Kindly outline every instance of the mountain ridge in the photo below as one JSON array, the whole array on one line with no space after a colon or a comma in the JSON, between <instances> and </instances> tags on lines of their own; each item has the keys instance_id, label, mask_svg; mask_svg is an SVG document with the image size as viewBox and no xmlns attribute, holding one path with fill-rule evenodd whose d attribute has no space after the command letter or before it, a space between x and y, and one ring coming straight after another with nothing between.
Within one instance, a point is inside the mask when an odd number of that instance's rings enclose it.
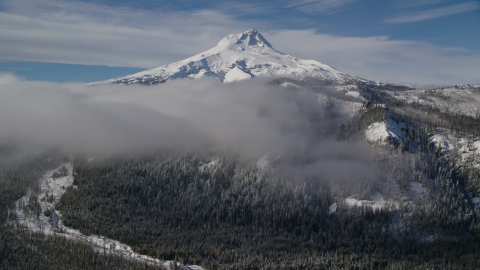
<instances>
[{"instance_id":1,"label":"mountain ridge","mask_svg":"<svg viewBox=\"0 0 480 270\"><path fill-rule=\"evenodd\" d=\"M143 84L150 85L163 83L169 80L184 78L196 79L204 77L214 77L226 83L257 77L290 78L300 80L307 78L312 78L343 85L352 84L365 84L379 86L389 85L400 86L395 84L372 81L347 74L315 60L304 60L279 52L265 39L261 33L254 29L250 29L242 33L228 35L218 42L216 46L203 52L179 61L133 74L104 81L91 83L89 85L102 84Z\"/></svg>"}]
</instances>

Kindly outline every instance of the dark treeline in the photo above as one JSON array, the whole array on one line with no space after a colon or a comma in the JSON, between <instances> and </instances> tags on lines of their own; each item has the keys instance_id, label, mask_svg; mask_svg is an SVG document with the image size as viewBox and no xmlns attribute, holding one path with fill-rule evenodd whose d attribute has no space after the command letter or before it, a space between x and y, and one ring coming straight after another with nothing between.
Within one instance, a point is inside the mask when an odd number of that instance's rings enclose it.
<instances>
[{"instance_id":1,"label":"dark treeline","mask_svg":"<svg viewBox=\"0 0 480 270\"><path fill-rule=\"evenodd\" d=\"M16 269L20 270L29 269L117 269L162 269L159 267L155 267L128 260L119 256L115 256L107 254L102 254L94 251L91 246L73 241L60 236L47 236L41 233L34 233L22 228L4 227L0 230L0 269Z\"/></svg>"},{"instance_id":2,"label":"dark treeline","mask_svg":"<svg viewBox=\"0 0 480 270\"><path fill-rule=\"evenodd\" d=\"M53 152L37 157L25 157L18 159L12 156L12 151L3 151L1 154L2 162L0 162L0 216L1 220L0 231L0 269L109 269L159 269L158 267L154 267L135 262L129 261L120 257L97 253L93 251L91 246L70 240L60 236L47 236L41 233L35 233L14 224L15 216L15 201L21 198L29 188L34 189L38 188L38 180L45 171L56 167L67 159L63 157L51 158L59 155Z\"/></svg>"}]
</instances>

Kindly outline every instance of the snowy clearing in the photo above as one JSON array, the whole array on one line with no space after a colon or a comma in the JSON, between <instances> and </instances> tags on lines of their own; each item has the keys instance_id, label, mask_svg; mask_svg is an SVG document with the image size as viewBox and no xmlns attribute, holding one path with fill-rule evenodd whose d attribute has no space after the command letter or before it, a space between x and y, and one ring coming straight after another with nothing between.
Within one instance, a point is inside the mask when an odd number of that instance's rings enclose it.
<instances>
[{"instance_id":1,"label":"snowy clearing","mask_svg":"<svg viewBox=\"0 0 480 270\"><path fill-rule=\"evenodd\" d=\"M350 207L368 207L373 208L371 209L375 211L378 210L392 206L396 208L398 208L398 203L393 201L385 200L381 194L379 193L375 193L375 194L371 196L371 200L359 200L352 197L350 197L344 200L345 204L349 206Z\"/></svg>"},{"instance_id":2,"label":"snowy clearing","mask_svg":"<svg viewBox=\"0 0 480 270\"><path fill-rule=\"evenodd\" d=\"M387 121L383 122L377 122L370 125L367 129L365 133L366 138L368 142L383 144L383 145L388 144L389 141L394 140L401 142L405 140L405 136L401 128L401 126L391 119L387 119Z\"/></svg>"},{"instance_id":3,"label":"snowy clearing","mask_svg":"<svg viewBox=\"0 0 480 270\"><path fill-rule=\"evenodd\" d=\"M199 172L203 173L206 169L210 169L212 168L219 163L219 157L215 158L209 162L208 163L204 162L200 162L200 163L198 167Z\"/></svg>"}]
</instances>

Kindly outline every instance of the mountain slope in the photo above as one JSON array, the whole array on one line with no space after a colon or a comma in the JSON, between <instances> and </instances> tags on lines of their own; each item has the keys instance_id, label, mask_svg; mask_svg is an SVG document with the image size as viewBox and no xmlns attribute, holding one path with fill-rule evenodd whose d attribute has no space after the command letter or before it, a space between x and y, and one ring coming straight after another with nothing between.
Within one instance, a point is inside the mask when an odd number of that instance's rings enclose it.
<instances>
[{"instance_id":1,"label":"mountain slope","mask_svg":"<svg viewBox=\"0 0 480 270\"><path fill-rule=\"evenodd\" d=\"M96 83L133 84L159 84L171 79L188 78L196 79L203 77L212 77L217 78L224 82L231 82L261 76L275 77L280 78L284 77L298 79L313 78L338 84L366 83L376 85L383 85L385 84L370 81L346 74L326 65L314 60L302 60L282 53L274 49L270 43L256 30L251 29L243 33L229 35L221 40L214 48L180 61L149 70Z\"/></svg>"}]
</instances>

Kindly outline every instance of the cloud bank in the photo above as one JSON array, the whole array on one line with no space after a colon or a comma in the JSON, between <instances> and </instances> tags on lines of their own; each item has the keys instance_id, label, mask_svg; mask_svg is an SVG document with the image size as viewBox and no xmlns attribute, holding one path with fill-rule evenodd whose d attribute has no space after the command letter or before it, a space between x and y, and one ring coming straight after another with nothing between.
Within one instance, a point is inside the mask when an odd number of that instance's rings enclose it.
<instances>
[{"instance_id":1,"label":"cloud bank","mask_svg":"<svg viewBox=\"0 0 480 270\"><path fill-rule=\"evenodd\" d=\"M61 84L23 81L11 75L0 75L0 146L15 144L18 156L32 155L51 149L59 149L67 153L108 154L139 154L165 150L177 150L200 151L213 148L223 153L233 153L254 164L261 156L281 157L285 162L287 169L305 177L313 177L321 172L327 178L348 178L358 174L371 178L374 170L373 158L368 155L370 150L362 143L332 141L316 131L332 128L325 114L325 106L315 95L271 85L259 80L228 84L209 79L172 81L158 86L137 86L101 85L93 87L77 84Z\"/></svg>"}]
</instances>

